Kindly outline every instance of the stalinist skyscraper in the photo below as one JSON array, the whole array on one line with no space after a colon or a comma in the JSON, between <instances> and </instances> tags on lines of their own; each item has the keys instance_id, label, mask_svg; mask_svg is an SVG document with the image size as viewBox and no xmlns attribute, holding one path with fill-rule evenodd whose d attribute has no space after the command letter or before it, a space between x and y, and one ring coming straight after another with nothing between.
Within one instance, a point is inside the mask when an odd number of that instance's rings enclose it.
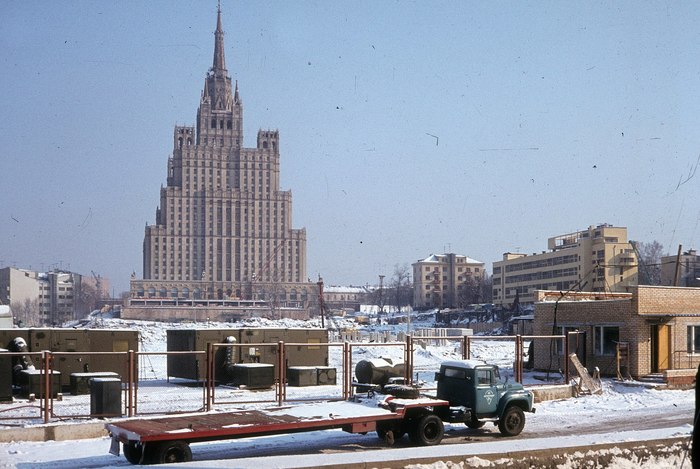
<instances>
[{"instance_id":1,"label":"stalinist skyscraper","mask_svg":"<svg viewBox=\"0 0 700 469\"><path fill-rule=\"evenodd\" d=\"M223 304L232 300L262 301L282 307L306 308L314 285L307 282L305 229L292 229L292 194L280 189L280 141L278 130L258 130L256 148L243 147L243 106L237 82L233 85L226 66L221 11L219 7L215 34L213 64L206 76L194 127L175 126L172 155L167 162L167 186L160 189L160 206L156 209L155 224L146 226L143 247L143 280L131 279L132 304L152 304L165 298L170 306L176 298L178 305L197 300L210 300L208 304Z\"/></svg>"}]
</instances>

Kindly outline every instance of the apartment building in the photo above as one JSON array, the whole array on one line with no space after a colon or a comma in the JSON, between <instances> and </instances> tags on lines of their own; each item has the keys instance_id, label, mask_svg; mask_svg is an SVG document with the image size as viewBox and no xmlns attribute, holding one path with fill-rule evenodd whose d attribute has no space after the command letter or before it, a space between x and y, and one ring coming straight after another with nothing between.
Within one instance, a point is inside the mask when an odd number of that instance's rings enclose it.
<instances>
[{"instance_id":1,"label":"apartment building","mask_svg":"<svg viewBox=\"0 0 700 469\"><path fill-rule=\"evenodd\" d=\"M413 284L414 308L418 309L439 308L462 308L469 304L478 302L482 279L485 273L483 262L465 256L452 253L437 255L432 255L413 264Z\"/></svg>"},{"instance_id":2,"label":"apartment building","mask_svg":"<svg viewBox=\"0 0 700 469\"><path fill-rule=\"evenodd\" d=\"M532 304L535 300L534 291L539 290L605 292L628 292L630 287L637 284L638 263L634 250L627 237L627 228L601 224L584 230L548 238L548 250L538 254L504 253L502 261L493 262L493 303L500 306L510 306L517 297L520 304Z\"/></svg>"},{"instance_id":3,"label":"apartment building","mask_svg":"<svg viewBox=\"0 0 700 469\"><path fill-rule=\"evenodd\" d=\"M64 271L39 272L11 267L0 269L0 303L10 306L17 320L21 320L26 326L53 325L59 325L63 322L84 317L88 311L81 297L82 276L76 273Z\"/></svg>"},{"instance_id":4,"label":"apartment building","mask_svg":"<svg viewBox=\"0 0 700 469\"><path fill-rule=\"evenodd\" d=\"M691 287L700 287L700 257L695 249L691 249L681 254L680 258L676 255L667 256L661 257L661 285L668 286Z\"/></svg>"}]
</instances>

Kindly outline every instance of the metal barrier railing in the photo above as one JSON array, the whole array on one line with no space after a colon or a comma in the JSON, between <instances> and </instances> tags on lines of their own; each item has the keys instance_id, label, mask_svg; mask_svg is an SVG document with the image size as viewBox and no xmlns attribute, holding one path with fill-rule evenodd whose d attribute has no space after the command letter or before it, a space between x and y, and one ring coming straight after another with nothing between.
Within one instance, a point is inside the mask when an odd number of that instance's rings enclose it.
<instances>
[{"instance_id":1,"label":"metal barrier railing","mask_svg":"<svg viewBox=\"0 0 700 469\"><path fill-rule=\"evenodd\" d=\"M689 353L687 350L678 350L673 352L672 365L672 369L693 369L697 368L700 363L700 354Z\"/></svg>"},{"instance_id":2,"label":"metal barrier railing","mask_svg":"<svg viewBox=\"0 0 700 469\"><path fill-rule=\"evenodd\" d=\"M30 356L36 359L41 391L38 397L38 404L28 402L6 408L0 406L0 421L41 419L45 424L54 419L100 417L91 411L87 412L79 408L67 409L66 402L54 394L53 370L66 361L79 361L80 356L109 356L118 371L121 382L121 408L125 416L206 411L233 405L266 403L282 405L286 402L349 399L354 395L353 374L358 361L358 350L376 350L381 354L381 348L401 350L391 352L392 356L403 357L405 383L414 384L416 340L431 347L432 342L458 343L462 359L471 359L473 345L480 341L513 341L513 376L518 383L523 381L524 346L527 341L545 339L563 341L563 350L568 350L576 331L562 335L425 337L415 338L409 335L404 342L371 343L363 342L301 343L209 343L206 351L128 352L12 352L8 356ZM239 393L237 389L229 395L222 385L225 381L220 368L221 356L233 351L236 363L242 356L241 351L244 347L264 349L274 356L273 386L262 391ZM337 380L333 388L325 388L312 398L290 389L288 377L288 362L292 349L310 348L325 349L326 360L334 353L334 363L340 363L341 369L336 374ZM176 362L178 356L188 355L196 363L194 379L180 390L174 400L170 373L161 376L156 372L151 360L164 360ZM78 407L86 404L87 397L71 396L71 403ZM564 374L565 382L569 382L568 360L564 359L565 367ZM7 409L23 409L15 415ZM144 363L148 361L152 365L149 371ZM27 408L38 411L38 416L33 412L27 412ZM678 352L674 361L682 359Z\"/></svg>"}]
</instances>

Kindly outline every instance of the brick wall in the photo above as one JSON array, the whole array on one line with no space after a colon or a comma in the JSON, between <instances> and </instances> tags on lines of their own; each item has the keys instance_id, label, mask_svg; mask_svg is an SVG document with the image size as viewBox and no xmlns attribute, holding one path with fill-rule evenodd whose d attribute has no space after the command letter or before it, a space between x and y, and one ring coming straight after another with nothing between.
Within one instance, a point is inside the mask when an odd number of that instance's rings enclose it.
<instances>
[{"instance_id":1,"label":"brick wall","mask_svg":"<svg viewBox=\"0 0 700 469\"><path fill-rule=\"evenodd\" d=\"M577 329L585 333L585 356L578 356L590 372L597 366L603 375L616 375L617 365L615 355L598 355L594 350L594 327L602 325L619 327L619 340L630 344L630 374L639 375L645 365L638 362L638 357L645 354L645 347L648 347L648 326L644 327L644 320L633 313L631 298L618 300L580 301L559 301L558 306L553 302L544 302L535 304L535 318L533 326L534 335L552 335L553 331L555 305L557 316L556 320L557 326ZM553 355L550 362L551 339L535 339L535 369L564 370L564 355Z\"/></svg>"},{"instance_id":2,"label":"brick wall","mask_svg":"<svg viewBox=\"0 0 700 469\"><path fill-rule=\"evenodd\" d=\"M700 365L700 354L687 354L688 326L700 326L700 288L645 286L634 287L632 295L620 296L610 299L590 294L571 294L561 300L557 307L557 326L575 327L586 333L586 351L585 364L590 371L597 366L604 375L615 375L617 368L615 355L599 355L594 350L594 326L606 325L619 327L619 341L629 342L629 374L635 378L651 373L653 368L652 343L658 337L652 337L653 330L667 326L670 332L668 338L668 361L661 366L673 369L693 369ZM552 334L555 304L552 292L539 292L538 301L535 306L534 335ZM555 370L564 369L563 356L553 356L550 366L549 339L541 339L535 342L535 368ZM659 361L665 361L667 357L659 357Z\"/></svg>"},{"instance_id":3,"label":"brick wall","mask_svg":"<svg viewBox=\"0 0 700 469\"><path fill-rule=\"evenodd\" d=\"M693 314L700 316L700 288L675 287L663 286L637 286L633 295L636 310L641 315L670 315Z\"/></svg>"}]
</instances>

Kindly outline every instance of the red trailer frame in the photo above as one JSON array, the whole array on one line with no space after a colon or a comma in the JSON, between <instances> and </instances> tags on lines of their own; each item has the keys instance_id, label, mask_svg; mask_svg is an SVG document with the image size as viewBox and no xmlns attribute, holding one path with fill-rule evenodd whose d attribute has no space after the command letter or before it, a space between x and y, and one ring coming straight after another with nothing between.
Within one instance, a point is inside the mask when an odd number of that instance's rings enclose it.
<instances>
[{"instance_id":1,"label":"red trailer frame","mask_svg":"<svg viewBox=\"0 0 700 469\"><path fill-rule=\"evenodd\" d=\"M217 440L333 429L339 428L350 433L363 433L375 431L389 443L408 432L415 443L426 445L440 444L444 432L442 421L434 412L435 408L449 406L449 401L430 398L400 399L388 395L358 401L327 402L253 410L243 410L221 413L201 413L153 419L131 419L104 425L112 438L111 453L119 456L119 443L122 443L126 459L133 464L144 464L189 461L191 457L190 443Z\"/></svg>"}]
</instances>

